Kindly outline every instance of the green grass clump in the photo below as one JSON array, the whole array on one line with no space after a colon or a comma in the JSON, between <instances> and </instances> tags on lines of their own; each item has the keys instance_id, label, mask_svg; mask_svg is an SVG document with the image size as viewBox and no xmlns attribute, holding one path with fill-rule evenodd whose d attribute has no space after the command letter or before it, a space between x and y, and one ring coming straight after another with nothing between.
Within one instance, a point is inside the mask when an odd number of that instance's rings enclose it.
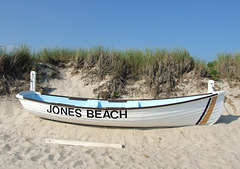
<instances>
[{"instance_id":1,"label":"green grass clump","mask_svg":"<svg viewBox=\"0 0 240 169\"><path fill-rule=\"evenodd\" d=\"M34 57L36 61L41 61L47 63L53 64L54 65L58 65L59 62L66 62L75 57L76 57L77 53L77 51L76 50L72 50L67 48L43 48L38 51L34 53L33 52L33 57Z\"/></svg>"},{"instance_id":2,"label":"green grass clump","mask_svg":"<svg viewBox=\"0 0 240 169\"><path fill-rule=\"evenodd\" d=\"M6 78L10 77L13 78L22 78L22 75L25 73L30 71L34 63L34 60L28 48L24 45L22 45L22 46L7 53L5 49L0 49L0 74L3 79L3 77Z\"/></svg>"},{"instance_id":3,"label":"green grass clump","mask_svg":"<svg viewBox=\"0 0 240 169\"><path fill-rule=\"evenodd\" d=\"M19 83L17 85L18 80L26 80L32 67L34 63L34 59L32 57L28 48L24 45L20 47L12 50L13 51L7 52L5 48L1 48L0 51L0 95L3 95L11 93L14 90L9 87L13 85L15 90L23 85ZM28 74L26 77L26 73Z\"/></svg>"},{"instance_id":4,"label":"green grass clump","mask_svg":"<svg viewBox=\"0 0 240 169\"><path fill-rule=\"evenodd\" d=\"M229 80L232 79L240 80L240 52L236 52L234 53L221 53L217 55L217 59L215 61L207 63L209 74L214 78L225 78Z\"/></svg>"},{"instance_id":5,"label":"green grass clump","mask_svg":"<svg viewBox=\"0 0 240 169\"><path fill-rule=\"evenodd\" d=\"M207 64L207 68L208 72L213 79L213 80L217 80L219 78L218 71L216 69L217 62L215 61L211 62L208 62Z\"/></svg>"},{"instance_id":6,"label":"green grass clump","mask_svg":"<svg viewBox=\"0 0 240 169\"><path fill-rule=\"evenodd\" d=\"M194 68L195 72L198 77L204 77L208 76L209 73L208 72L207 67L205 61L199 60L201 59L196 58L195 61Z\"/></svg>"},{"instance_id":7,"label":"green grass clump","mask_svg":"<svg viewBox=\"0 0 240 169\"><path fill-rule=\"evenodd\" d=\"M147 85L149 86L150 90L150 91L155 98L162 97L168 97L171 92L175 90L176 83L176 79L182 76L183 74L193 70L194 66L194 60L186 50L177 48L177 49L168 50L164 49L147 50L150 55L145 57L148 59L144 62L145 64L145 68L143 73L147 80ZM164 93L168 95L162 96L162 95Z\"/></svg>"}]
</instances>

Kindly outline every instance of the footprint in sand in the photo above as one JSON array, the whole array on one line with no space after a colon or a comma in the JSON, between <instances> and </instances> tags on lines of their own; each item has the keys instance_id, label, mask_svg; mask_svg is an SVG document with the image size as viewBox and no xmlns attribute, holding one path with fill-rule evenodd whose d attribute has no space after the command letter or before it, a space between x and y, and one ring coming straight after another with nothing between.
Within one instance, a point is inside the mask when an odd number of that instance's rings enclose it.
<instances>
[{"instance_id":1,"label":"footprint in sand","mask_svg":"<svg viewBox=\"0 0 240 169\"><path fill-rule=\"evenodd\" d=\"M32 161L38 161L38 159L39 159L43 156L40 154L33 156L31 158Z\"/></svg>"}]
</instances>

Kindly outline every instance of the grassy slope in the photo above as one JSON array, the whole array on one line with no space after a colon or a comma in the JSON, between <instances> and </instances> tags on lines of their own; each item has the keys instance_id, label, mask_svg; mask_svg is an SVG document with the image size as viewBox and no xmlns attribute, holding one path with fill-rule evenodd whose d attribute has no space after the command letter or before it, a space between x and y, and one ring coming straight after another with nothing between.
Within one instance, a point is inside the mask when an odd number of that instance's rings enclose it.
<instances>
[{"instance_id":1,"label":"grassy slope","mask_svg":"<svg viewBox=\"0 0 240 169\"><path fill-rule=\"evenodd\" d=\"M30 52L29 48L24 45L16 49L8 52L2 48L0 51L0 64L1 94L9 93L9 86L13 86L16 79L25 80L30 71L31 70L36 69L36 65L40 62L51 64L49 65L64 66L66 62L73 61L75 69L84 69L95 74L98 78L103 79L106 75L110 75L112 84L108 92L124 92L124 85L129 81L139 80L141 78L147 78L149 89L154 93L154 97L158 97L159 93L164 92L171 92L175 87L176 79L181 77L185 73L195 69L199 76L210 76L215 79L222 78L235 79L240 80L240 53L225 53L219 54L216 60L207 64L202 61L194 60L185 49L173 49L169 50L163 49L151 49L147 48L144 50L135 49L119 50L105 48L101 46L85 49L49 48L45 48L33 53Z\"/></svg>"}]
</instances>

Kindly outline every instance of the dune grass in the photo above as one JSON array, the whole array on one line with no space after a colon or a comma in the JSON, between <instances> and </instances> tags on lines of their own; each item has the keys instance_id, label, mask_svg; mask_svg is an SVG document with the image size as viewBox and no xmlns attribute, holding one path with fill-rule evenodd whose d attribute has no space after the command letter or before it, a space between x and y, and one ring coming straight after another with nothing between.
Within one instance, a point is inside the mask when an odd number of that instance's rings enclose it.
<instances>
[{"instance_id":1,"label":"dune grass","mask_svg":"<svg viewBox=\"0 0 240 169\"><path fill-rule=\"evenodd\" d=\"M0 75L6 78L10 77L15 78L20 78L25 72L29 72L31 69L34 63L34 59L31 54L29 48L28 48L24 45L22 45L22 46L9 52L8 52L4 49L0 49Z\"/></svg>"},{"instance_id":2,"label":"dune grass","mask_svg":"<svg viewBox=\"0 0 240 169\"><path fill-rule=\"evenodd\" d=\"M235 79L240 80L240 52L237 52L233 53L221 53L217 55L217 58L215 62L214 66L213 66L216 71L217 76L220 78L225 78L230 79L228 80Z\"/></svg>"},{"instance_id":3,"label":"dune grass","mask_svg":"<svg viewBox=\"0 0 240 169\"><path fill-rule=\"evenodd\" d=\"M199 76L210 76L214 79L221 78L235 79L240 80L240 53L222 53L218 55L216 60L213 62L206 63L200 60L192 58L186 49L182 48L168 49L159 48L153 49L149 48L141 49L127 49L123 50L104 48L103 46L99 46L90 48L79 48L75 49L63 48L44 48L34 52L30 52L30 50L25 44L17 48L7 52L2 46L0 49L0 79L25 79L25 74L27 74L40 62L58 66L71 61L76 69L84 69L95 74L101 79L108 75L112 76L112 85L110 90L113 92L123 90L127 81L138 80L145 78L150 89L154 93L156 97L162 92L167 92L174 90L176 83L175 79L180 77L185 73L195 69Z\"/></svg>"},{"instance_id":4,"label":"dune grass","mask_svg":"<svg viewBox=\"0 0 240 169\"><path fill-rule=\"evenodd\" d=\"M17 84L17 80L26 80L26 78L25 73L28 72L28 75L34 63L34 59L33 59L29 50L26 46L25 47L24 45L20 47L11 51L6 51L6 49L1 47L0 52L0 95L3 95L11 93L11 91L10 86L14 86L16 88L21 83Z\"/></svg>"}]
</instances>

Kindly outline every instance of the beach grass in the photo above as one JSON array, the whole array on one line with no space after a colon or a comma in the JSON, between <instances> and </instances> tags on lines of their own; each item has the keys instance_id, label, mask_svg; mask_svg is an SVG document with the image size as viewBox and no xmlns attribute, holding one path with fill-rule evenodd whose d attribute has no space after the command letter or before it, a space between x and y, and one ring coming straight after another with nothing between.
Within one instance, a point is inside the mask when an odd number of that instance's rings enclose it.
<instances>
[{"instance_id":1,"label":"beach grass","mask_svg":"<svg viewBox=\"0 0 240 169\"><path fill-rule=\"evenodd\" d=\"M34 60L30 52L29 48L28 48L24 45L21 46L21 47L10 50L12 51L8 51L4 48L1 48L0 51L0 95L3 95L12 93L13 89L16 88L20 87L18 86L23 84L18 83L18 80L25 80L29 77L29 73L34 63ZM11 86L14 86L12 90ZM28 72L27 74L25 73Z\"/></svg>"},{"instance_id":2,"label":"beach grass","mask_svg":"<svg viewBox=\"0 0 240 169\"><path fill-rule=\"evenodd\" d=\"M182 48L166 49L162 48L128 49L123 50L106 48L100 45L92 48L78 48L74 49L64 48L43 48L37 51L33 52L25 45L22 45L7 52L5 48L0 47L0 71L1 79L25 79L26 75L35 68L37 64L41 62L57 66L66 64L64 63L72 62L75 69L83 69L90 73L94 73L100 80L105 78L106 75L110 75L112 78L111 82L112 86L110 90L119 92L123 90L125 85L129 80L135 81L143 78L147 80L147 84L152 92L155 93L156 97L162 92L170 92L175 89L176 79L181 77L185 73L186 73L194 69L198 76L203 77L210 76L215 80L220 78L235 79L240 80L240 52L230 53L219 53L215 61L207 63L198 59L192 58L186 49Z\"/></svg>"},{"instance_id":3,"label":"beach grass","mask_svg":"<svg viewBox=\"0 0 240 169\"><path fill-rule=\"evenodd\" d=\"M24 45L23 45L18 48L12 50L8 52L4 49L0 49L0 75L5 78L11 77L14 78L21 78L24 73L30 71L34 63L34 59L31 54L29 48Z\"/></svg>"},{"instance_id":4,"label":"beach grass","mask_svg":"<svg viewBox=\"0 0 240 169\"><path fill-rule=\"evenodd\" d=\"M216 72L218 77L221 78L227 78L228 80L235 79L240 80L240 52L228 53L224 52L217 55L217 59L214 62L214 68Z\"/></svg>"}]
</instances>

